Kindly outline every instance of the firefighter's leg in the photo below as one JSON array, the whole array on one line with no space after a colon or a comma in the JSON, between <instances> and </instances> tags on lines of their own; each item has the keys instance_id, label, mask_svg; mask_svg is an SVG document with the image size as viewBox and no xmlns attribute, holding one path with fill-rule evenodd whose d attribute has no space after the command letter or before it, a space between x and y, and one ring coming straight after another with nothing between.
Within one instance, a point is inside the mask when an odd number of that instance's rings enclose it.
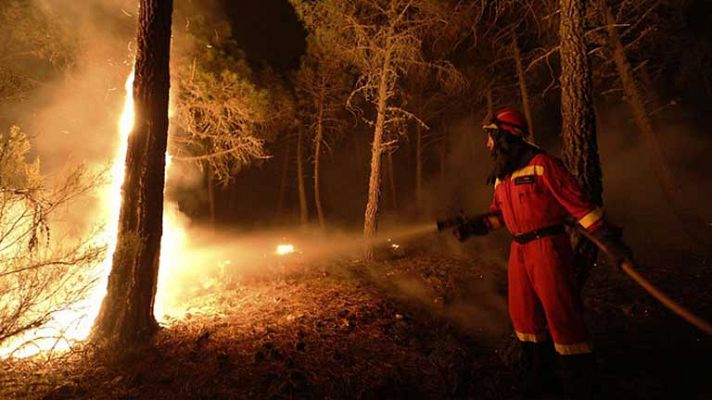
<instances>
[{"instance_id":1,"label":"firefighter's leg","mask_svg":"<svg viewBox=\"0 0 712 400\"><path fill-rule=\"evenodd\" d=\"M522 390L526 395L534 395L548 391L555 383L554 369L554 351L546 329L546 321L543 309L537 297L527 271L525 257L520 245L513 243L510 254L509 265L509 308L516 335L521 345L520 366Z\"/></svg>"},{"instance_id":2,"label":"firefighter's leg","mask_svg":"<svg viewBox=\"0 0 712 400\"><path fill-rule=\"evenodd\" d=\"M546 320L543 308L537 296L527 271L525 256L522 246L516 243L512 243L510 253L508 273L508 292L509 310L510 314L517 338L522 342L537 343L545 341L548 337L546 326Z\"/></svg>"},{"instance_id":3,"label":"firefighter's leg","mask_svg":"<svg viewBox=\"0 0 712 400\"><path fill-rule=\"evenodd\" d=\"M583 306L576 290L573 266L573 256L568 239L565 234L541 239L528 244L526 256L532 261L528 269L536 292L542 304L556 351L560 356L563 382L567 392L575 399L584 399L591 398L596 372L596 365L583 316Z\"/></svg>"}]
</instances>

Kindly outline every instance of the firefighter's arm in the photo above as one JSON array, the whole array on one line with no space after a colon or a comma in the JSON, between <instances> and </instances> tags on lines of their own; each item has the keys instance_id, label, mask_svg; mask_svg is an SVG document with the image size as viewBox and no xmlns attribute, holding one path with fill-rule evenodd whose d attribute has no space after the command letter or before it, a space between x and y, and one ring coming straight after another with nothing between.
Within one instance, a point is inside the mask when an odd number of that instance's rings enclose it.
<instances>
[{"instance_id":1,"label":"firefighter's arm","mask_svg":"<svg viewBox=\"0 0 712 400\"><path fill-rule=\"evenodd\" d=\"M503 224L501 213L494 203L490 208L490 212L469 217L462 215L454 218L439 220L437 222L437 229L441 232L451 229L454 236L460 241L464 241L472 236L482 236L487 234L490 230L499 229Z\"/></svg>"},{"instance_id":2,"label":"firefighter's arm","mask_svg":"<svg viewBox=\"0 0 712 400\"><path fill-rule=\"evenodd\" d=\"M492 202L489 208L490 213L483 215L483 222L489 231L492 230L496 230L501 228L504 226L504 222L501 209L500 209L496 194L496 187Z\"/></svg>"},{"instance_id":3,"label":"firefighter's arm","mask_svg":"<svg viewBox=\"0 0 712 400\"><path fill-rule=\"evenodd\" d=\"M552 194L556 199L576 221L579 225L594 235L608 247L612 261L616 265L620 265L621 261L627 258L632 260L632 251L623 241L621 228L606 221L602 209L591 202L584 196L580 186L573 176L565 167L560 160L552 159L547 159L544 163L543 179Z\"/></svg>"},{"instance_id":4,"label":"firefighter's arm","mask_svg":"<svg viewBox=\"0 0 712 400\"><path fill-rule=\"evenodd\" d=\"M591 202L585 197L578 183L573 176L566 168L561 161L553 158L548 157L543 160L543 171L542 176L544 184L555 198L575 220L577 223L590 232L594 232L604 225L604 214L602 209Z\"/></svg>"},{"instance_id":5,"label":"firefighter's arm","mask_svg":"<svg viewBox=\"0 0 712 400\"><path fill-rule=\"evenodd\" d=\"M495 191L492 202L489 208L489 212L466 219L464 224L460 225L453 233L462 242L470 236L482 236L488 234L490 231L500 229L504 224L502 213L499 207Z\"/></svg>"},{"instance_id":6,"label":"firefighter's arm","mask_svg":"<svg viewBox=\"0 0 712 400\"><path fill-rule=\"evenodd\" d=\"M490 229L486 222L490 213L482 214L470 217L462 216L450 220L438 221L438 230L442 231L451 227L453 235L460 241L464 241L472 236L482 236L487 234Z\"/></svg>"}]
</instances>

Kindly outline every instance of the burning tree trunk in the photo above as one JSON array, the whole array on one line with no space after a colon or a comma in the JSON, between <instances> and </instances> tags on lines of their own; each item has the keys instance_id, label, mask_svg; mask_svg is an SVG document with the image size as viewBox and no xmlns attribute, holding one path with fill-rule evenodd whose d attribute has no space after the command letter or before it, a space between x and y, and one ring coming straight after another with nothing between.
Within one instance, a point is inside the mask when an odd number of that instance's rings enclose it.
<instances>
[{"instance_id":1,"label":"burning tree trunk","mask_svg":"<svg viewBox=\"0 0 712 400\"><path fill-rule=\"evenodd\" d=\"M525 73L522 65L521 56L516 33L512 31L512 42L511 44L517 72L523 110L527 121L528 129L528 138L533 141L534 138L534 133L528 91L526 81Z\"/></svg>"},{"instance_id":2,"label":"burning tree trunk","mask_svg":"<svg viewBox=\"0 0 712 400\"><path fill-rule=\"evenodd\" d=\"M585 2L577 0L560 0L560 12L561 99L563 155L567 166L582 187L585 194L597 205L602 205L602 177L597 144L591 75L584 34ZM582 287L597 257L596 246L581 237L575 236L574 241L575 252L578 260L576 275L578 283Z\"/></svg>"},{"instance_id":3,"label":"burning tree trunk","mask_svg":"<svg viewBox=\"0 0 712 400\"><path fill-rule=\"evenodd\" d=\"M169 85L169 62L171 27L172 0L140 0L136 61L133 93L135 104L135 122L128 144L125 173L117 241L107 291L93 330L93 338L113 346L140 342L148 340L157 327L153 312L159 262L162 231L163 197L165 173L165 156L167 141Z\"/></svg>"},{"instance_id":4,"label":"burning tree trunk","mask_svg":"<svg viewBox=\"0 0 712 400\"><path fill-rule=\"evenodd\" d=\"M605 18L605 22L610 46L615 64L622 84L626 99L633 115L634 121L643 137L646 144L654 159L653 167L666 199L676 217L682 224L687 234L699 243L709 245L707 237L710 232L703 232L697 228L705 225L680 204L678 198L681 194L681 189L669 167L663 150L659 142L649 114L648 113L640 90L629 62L626 56L625 50L616 27L616 20L605 0L600 0L599 3Z\"/></svg>"},{"instance_id":5,"label":"burning tree trunk","mask_svg":"<svg viewBox=\"0 0 712 400\"><path fill-rule=\"evenodd\" d=\"M306 192L304 178L303 153L303 128L300 123L298 128L297 149L296 153L297 173L297 178L300 212L300 223L305 226L308 222L308 212L306 196Z\"/></svg>"},{"instance_id":6,"label":"burning tree trunk","mask_svg":"<svg viewBox=\"0 0 712 400\"><path fill-rule=\"evenodd\" d=\"M316 208L319 225L321 229L325 229L325 220L321 201L320 184L320 173L321 149L324 138L323 126L324 120L324 93L322 89L318 101L316 127L316 132L314 140L314 162L313 166L314 170L313 174L314 186L314 200Z\"/></svg>"}]
</instances>

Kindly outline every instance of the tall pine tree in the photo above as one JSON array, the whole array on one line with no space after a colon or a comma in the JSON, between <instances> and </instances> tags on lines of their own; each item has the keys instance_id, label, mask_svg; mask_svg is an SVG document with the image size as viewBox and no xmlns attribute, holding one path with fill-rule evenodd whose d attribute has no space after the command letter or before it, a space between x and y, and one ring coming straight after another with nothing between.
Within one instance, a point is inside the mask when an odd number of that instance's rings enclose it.
<instances>
[{"instance_id":1,"label":"tall pine tree","mask_svg":"<svg viewBox=\"0 0 712 400\"><path fill-rule=\"evenodd\" d=\"M140 0L134 85L135 123L128 141L126 164L116 250L113 256L113 264L109 279L107 291L93 330L94 341L104 341L111 346L144 342L150 338L157 327L153 312L158 272L162 231L163 201L168 122L170 37L173 0Z\"/></svg>"},{"instance_id":2,"label":"tall pine tree","mask_svg":"<svg viewBox=\"0 0 712 400\"><path fill-rule=\"evenodd\" d=\"M560 0L560 42L561 76L562 151L565 164L576 178L589 199L598 205L602 205L602 176L597 143L590 61L587 52L584 24L587 0ZM577 282L582 286L596 260L597 252L595 245L576 235L574 245L577 258Z\"/></svg>"}]
</instances>

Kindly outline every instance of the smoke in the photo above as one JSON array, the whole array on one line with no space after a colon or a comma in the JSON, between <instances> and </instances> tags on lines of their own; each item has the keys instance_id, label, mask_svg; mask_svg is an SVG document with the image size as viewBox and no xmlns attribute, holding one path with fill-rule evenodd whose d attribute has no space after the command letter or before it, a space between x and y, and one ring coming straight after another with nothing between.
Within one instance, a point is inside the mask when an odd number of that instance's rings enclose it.
<instances>
[{"instance_id":1,"label":"smoke","mask_svg":"<svg viewBox=\"0 0 712 400\"><path fill-rule=\"evenodd\" d=\"M169 252L163 252L169 259L162 259L157 304L157 315L180 315L195 297L224 289L225 284L261 279L271 279L284 275L286 265L298 265L333 264L335 269L341 261L358 261L363 254L364 244L361 233L333 231L327 234L318 229L308 227L254 231L242 230L218 230L197 226L186 227L182 234L184 241L179 247L188 247L191 251L181 252L180 257L171 257ZM375 243L380 255L397 254L394 244L434 232L434 225L412 227L383 233ZM288 245L293 248L293 253L279 254L279 245Z\"/></svg>"},{"instance_id":2,"label":"smoke","mask_svg":"<svg viewBox=\"0 0 712 400\"><path fill-rule=\"evenodd\" d=\"M71 37L61 49L69 62L59 70L47 64L46 79L39 83L26 101L15 105L4 117L11 123L16 123L32 135L34 155L39 158L43 175L48 184L61 181L67 172L81 165L93 172L107 171L117 154L119 146L119 119L125 97L124 83L132 68L138 2L127 0L96 0L81 2L66 0L48 1L34 0L27 4L48 17L57 17L59 24L71 27ZM106 221L112 203L106 200L108 186L102 185L89 194L75 200L50 223L53 240L79 241L90 236L89 242L105 240L104 235L96 233L116 221ZM179 269L188 261L180 259L189 251L195 238L188 236L187 231L190 221L178 209L177 205L168 201L165 208L163 263ZM178 183L195 187L199 184L198 173L191 166L169 169L168 184ZM181 54L194 46L189 35L180 34L181 29L176 29L181 40L173 41L173 54ZM180 3L195 13L198 9L198 4L188 0ZM97 274L106 273L101 266L110 265L110 258L95 269ZM181 288L160 284L166 290L181 290ZM13 30L25 21L17 21L18 26L2 27ZM214 3L202 2L201 6L206 7ZM99 279L99 288L107 283ZM159 292L159 298L167 296ZM198 253L210 251L199 249ZM172 268L162 268L169 272Z\"/></svg>"},{"instance_id":3,"label":"smoke","mask_svg":"<svg viewBox=\"0 0 712 400\"><path fill-rule=\"evenodd\" d=\"M628 108L606 109L599 118L599 140L604 178L604 197L608 214L612 220L624 226L626 238L632 243L634 248L651 249L661 245L684 250L696 250L696 245L685 232L682 222L677 219L666 199L656 176L654 165L658 160L654 159L631 120ZM707 164L712 145L712 140L702 131L688 122L685 110L678 106L674 106L656 119L655 129L669 166L681 190L674 197L704 223L712 235L712 211L708 206L708 199L712 192L712 174Z\"/></svg>"},{"instance_id":4,"label":"smoke","mask_svg":"<svg viewBox=\"0 0 712 400\"><path fill-rule=\"evenodd\" d=\"M26 102L7 111L4 117L33 135L35 150L42 163L43 173L50 179L61 177L67 167L82 163L95 170L106 169L118 146L117 123L124 95L122 87L131 67L137 10L134 0L34 0L35 4L62 18L72 28L71 67L40 85ZM252 232L217 232L191 224L174 203L167 205L166 212L177 224L164 230L173 243L188 251L165 250L159 285L159 303L166 313L233 273L257 276L265 271L278 270L285 259L273 254L278 243L294 243L300 262L359 258L362 248L360 233L330 232L328 236L312 231L295 230ZM669 210L655 177L648 154L625 108L599 110L599 140L604 176L606 210L612 221L622 224L634 249L661 245L690 248L680 224ZM431 143L425 150L425 198L420 210L427 220L460 212L475 213L487 210L493 189L484 183L491 164L478 116L461 119L447 128L444 157L438 156L438 143ZM707 222L712 221L712 210L706 205L712 192L712 170L706 165L712 142L703 133L685 123L684 112L675 106L679 118L658 119L657 130L683 191L678 195ZM364 130L342 140L325 160L323 199L329 220L360 221L367 184L370 130ZM449 238L426 239L429 251L494 266L499 271L506 271L507 236L505 232L460 244ZM415 210L413 191L414 160L410 158L412 143L405 141L394 155L399 205L390 210L384 185L383 225L402 219L401 210ZM490 281L485 285L462 284L462 289L472 293L450 310L453 318L465 321L473 313L483 320L491 319L490 309L501 313L503 300L499 288ZM176 6L172 53L179 58L195 48L187 32L194 14L218 20L218 1L201 2L185 0ZM193 166L177 163L169 170L167 197L181 197L181 208L191 209L204 202L203 174ZM62 226L72 237L106 223L98 218L98 196L87 196L70 209ZM254 214L253 205L265 207L265 192L274 197L278 190L276 180L267 180L262 173L232 208L242 207ZM383 251L393 252L393 244L404 245L430 230L429 225L382 231ZM418 280L406 277L387 287L400 295L430 304L433 293ZM558 146L557 128L537 129L543 143ZM437 138L443 128L435 126L427 134ZM559 149L547 145L546 149L557 155Z\"/></svg>"},{"instance_id":5,"label":"smoke","mask_svg":"<svg viewBox=\"0 0 712 400\"><path fill-rule=\"evenodd\" d=\"M79 2L72 0L29 0L28 6L67 29L64 37L53 37L69 62L60 69L46 64L44 72L36 74L46 79L36 85L29 98L5 111L3 124L17 124L32 136L34 154L40 159L42 172L48 183L63 179L67 172L81 164L91 171L107 171L119 145L118 122L125 94L124 83L133 65L138 4L135 0L91 0ZM220 23L222 2L218 0L202 1L182 0L175 3L172 50L173 59L179 59L194 50L197 45L191 33L193 19L207 21L205 27ZM102 198L99 190L77 200L61 221L56 221L57 228L75 236L94 230L107 222L100 219ZM193 165L185 163L173 163L169 171L167 193L168 198L183 195L194 203L203 203L205 191L197 189L203 185L203 173ZM2 27L13 31L25 21L17 21L17 26ZM173 70L185 66L173 65Z\"/></svg>"},{"instance_id":6,"label":"smoke","mask_svg":"<svg viewBox=\"0 0 712 400\"><path fill-rule=\"evenodd\" d=\"M501 285L504 269L496 266L503 261L501 256L487 257L486 246L476 244L460 256L454 255L452 250L455 246L450 237L437 234L433 223L425 224L384 226L375 242L377 263L365 263L362 259L364 245L362 231L332 231L327 233L315 227L307 227L253 231L249 230L214 230L196 226L186 229L185 236L190 238L190 251L162 263L156 307L156 316L164 325L183 318L188 314L213 314L221 311L215 309L214 300L244 285L277 280L297 279L304 274L327 274L336 276L341 280L358 280L382 291L385 297L401 302L406 305L406 309L417 310L452 322L471 333L501 333L508 329L506 306ZM278 251L282 244L294 248L292 253L282 254Z\"/></svg>"},{"instance_id":7,"label":"smoke","mask_svg":"<svg viewBox=\"0 0 712 400\"><path fill-rule=\"evenodd\" d=\"M684 226L676 217L666 199L655 174L654 159L632 120L629 110L624 104L601 104L598 110L598 129L599 151L603 168L604 200L607 217L613 222L623 226L625 237L644 259L647 252L662 248L703 251L685 232ZM429 214L446 215L462 210L466 213L478 213L486 210L491 200L493 189L483 184L491 165L477 117L469 117L457 122L448 134L448 149L444 175L433 170L426 182L426 209ZM681 190L675 195L680 203L706 224L712 235L712 211L707 204L712 192L712 172L707 163L712 150L712 141L708 134L708 127L695 126L689 112L679 105L672 105L664 112L654 117L654 127L665 154L666 160ZM537 127L537 140L546 151L558 156L560 152L560 141L556 124L557 116L539 115L542 127Z\"/></svg>"},{"instance_id":8,"label":"smoke","mask_svg":"<svg viewBox=\"0 0 712 400\"><path fill-rule=\"evenodd\" d=\"M49 186L63 179L70 170L82 165L92 173L100 173L108 168L118 145L117 125L124 96L123 84L129 71L131 54L130 46L135 26L135 2L126 0L76 2L68 0L31 0L27 5L68 31L50 32L47 40L56 42L56 56L68 61L60 66L45 65L45 71L38 71L33 75L46 78L37 83L27 99L11 108L5 117L8 124L17 124L32 137L34 155L39 158L42 173ZM105 223L99 218L100 202L99 193L93 192L76 200L59 219L52 221L55 237L79 237L89 234ZM18 26L9 29L21 29L25 21L17 20Z\"/></svg>"}]
</instances>

